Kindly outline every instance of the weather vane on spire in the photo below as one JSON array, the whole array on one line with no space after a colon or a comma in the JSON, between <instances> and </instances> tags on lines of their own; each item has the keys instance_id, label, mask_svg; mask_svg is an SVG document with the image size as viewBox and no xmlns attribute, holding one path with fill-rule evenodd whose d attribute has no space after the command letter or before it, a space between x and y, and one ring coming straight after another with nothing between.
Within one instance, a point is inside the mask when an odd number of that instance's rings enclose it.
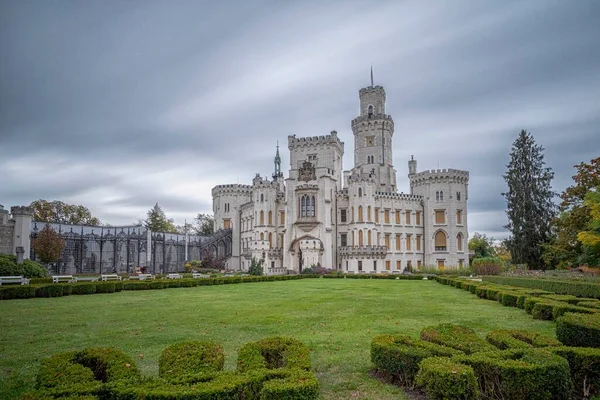
<instances>
[{"instance_id":1,"label":"weather vane on spire","mask_svg":"<svg viewBox=\"0 0 600 400\"><path fill-rule=\"evenodd\" d=\"M370 79L371 77L371 87L375 86L374 85L373 74L373 68L371 64Z\"/></svg>"}]
</instances>

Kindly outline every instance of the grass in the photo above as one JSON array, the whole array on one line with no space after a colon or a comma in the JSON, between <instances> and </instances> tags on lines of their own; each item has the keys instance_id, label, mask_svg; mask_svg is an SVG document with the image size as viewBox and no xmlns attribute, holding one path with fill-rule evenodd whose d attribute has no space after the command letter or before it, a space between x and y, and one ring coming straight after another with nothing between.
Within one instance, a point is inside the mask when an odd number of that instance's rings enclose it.
<instances>
[{"instance_id":1,"label":"grass","mask_svg":"<svg viewBox=\"0 0 600 400\"><path fill-rule=\"evenodd\" d=\"M273 282L129 292L53 298L2 301L0 307L0 399L11 399L34 387L35 376L40 360L58 352L93 346L116 347L135 357L142 372L147 375L157 375L159 355L167 345L183 340L212 340L223 344L226 354L226 369L234 369L238 350L244 343L273 335L287 335L296 337L308 344L312 351L313 368L321 383L323 399L406 399L403 390L380 382L370 376L371 369L369 347L373 337L380 334L402 332L417 338L422 327L443 323L459 323L469 326L482 336L491 329L526 329L555 336L554 322L534 320L522 310L490 301L483 301L470 293L430 281L363 280L335 279L307 279L295 281Z\"/></svg>"}]
</instances>

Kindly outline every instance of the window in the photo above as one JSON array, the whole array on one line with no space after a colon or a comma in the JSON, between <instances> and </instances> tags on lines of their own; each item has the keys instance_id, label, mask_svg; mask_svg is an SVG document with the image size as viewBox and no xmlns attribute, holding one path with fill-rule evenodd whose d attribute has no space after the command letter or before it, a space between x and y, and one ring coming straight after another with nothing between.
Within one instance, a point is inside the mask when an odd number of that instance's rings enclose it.
<instances>
[{"instance_id":1,"label":"window","mask_svg":"<svg viewBox=\"0 0 600 400\"><path fill-rule=\"evenodd\" d=\"M461 194L462 193L458 192L457 191L456 196L457 201L460 201L461 199Z\"/></svg>"},{"instance_id":2,"label":"window","mask_svg":"<svg viewBox=\"0 0 600 400\"><path fill-rule=\"evenodd\" d=\"M264 225L264 211L261 210L260 213L260 225Z\"/></svg>"},{"instance_id":3,"label":"window","mask_svg":"<svg viewBox=\"0 0 600 400\"><path fill-rule=\"evenodd\" d=\"M460 232L457 236L457 251L462 252L463 250L463 237L461 233Z\"/></svg>"},{"instance_id":4,"label":"window","mask_svg":"<svg viewBox=\"0 0 600 400\"><path fill-rule=\"evenodd\" d=\"M395 209L395 222L396 224L400 224L401 222L401 212L398 208L396 211Z\"/></svg>"},{"instance_id":5,"label":"window","mask_svg":"<svg viewBox=\"0 0 600 400\"><path fill-rule=\"evenodd\" d=\"M268 225L272 225L272 211L269 211L268 216Z\"/></svg>"},{"instance_id":6,"label":"window","mask_svg":"<svg viewBox=\"0 0 600 400\"><path fill-rule=\"evenodd\" d=\"M369 105L368 110L368 118L371 118L373 115L373 106L371 105Z\"/></svg>"},{"instance_id":7,"label":"window","mask_svg":"<svg viewBox=\"0 0 600 400\"><path fill-rule=\"evenodd\" d=\"M285 224L285 213L283 210L280 214L280 224L283 225Z\"/></svg>"},{"instance_id":8,"label":"window","mask_svg":"<svg viewBox=\"0 0 600 400\"><path fill-rule=\"evenodd\" d=\"M435 251L446 251L447 249L447 242L445 233L442 231L438 231L435 235Z\"/></svg>"},{"instance_id":9,"label":"window","mask_svg":"<svg viewBox=\"0 0 600 400\"><path fill-rule=\"evenodd\" d=\"M444 268L444 260L437 260L438 271L439 270L443 270Z\"/></svg>"},{"instance_id":10,"label":"window","mask_svg":"<svg viewBox=\"0 0 600 400\"><path fill-rule=\"evenodd\" d=\"M462 225L462 210L457 210L456 213L457 225Z\"/></svg>"},{"instance_id":11,"label":"window","mask_svg":"<svg viewBox=\"0 0 600 400\"><path fill-rule=\"evenodd\" d=\"M416 249L417 251L421 251L421 241L422 235L416 235Z\"/></svg>"},{"instance_id":12,"label":"window","mask_svg":"<svg viewBox=\"0 0 600 400\"><path fill-rule=\"evenodd\" d=\"M396 262L396 270L401 270L401 262L402 261L398 260Z\"/></svg>"},{"instance_id":13,"label":"window","mask_svg":"<svg viewBox=\"0 0 600 400\"><path fill-rule=\"evenodd\" d=\"M396 250L399 251L401 250L401 236L400 234L396 234L395 240L396 244Z\"/></svg>"},{"instance_id":14,"label":"window","mask_svg":"<svg viewBox=\"0 0 600 400\"><path fill-rule=\"evenodd\" d=\"M386 260L385 265L386 270L390 271L389 270L391 269L391 264L390 266L391 261L390 260Z\"/></svg>"},{"instance_id":15,"label":"window","mask_svg":"<svg viewBox=\"0 0 600 400\"><path fill-rule=\"evenodd\" d=\"M377 235L377 240L376 245L379 245L380 241L380 232L378 232Z\"/></svg>"},{"instance_id":16,"label":"window","mask_svg":"<svg viewBox=\"0 0 600 400\"><path fill-rule=\"evenodd\" d=\"M317 155L315 154L311 154L307 155L308 162L309 161L316 161L317 159Z\"/></svg>"},{"instance_id":17,"label":"window","mask_svg":"<svg viewBox=\"0 0 600 400\"><path fill-rule=\"evenodd\" d=\"M375 259L373 262L373 270L376 271L377 271L377 262Z\"/></svg>"},{"instance_id":18,"label":"window","mask_svg":"<svg viewBox=\"0 0 600 400\"><path fill-rule=\"evenodd\" d=\"M262 193L260 196L260 201L263 202L264 200L264 196Z\"/></svg>"},{"instance_id":19,"label":"window","mask_svg":"<svg viewBox=\"0 0 600 400\"><path fill-rule=\"evenodd\" d=\"M406 250L408 251L412 251L412 236L411 234L407 234L406 237Z\"/></svg>"},{"instance_id":20,"label":"window","mask_svg":"<svg viewBox=\"0 0 600 400\"><path fill-rule=\"evenodd\" d=\"M362 197L362 188L359 187L358 190L358 196L361 197Z\"/></svg>"},{"instance_id":21,"label":"window","mask_svg":"<svg viewBox=\"0 0 600 400\"><path fill-rule=\"evenodd\" d=\"M443 210L436 210L435 213L435 223L438 224L444 224L445 222L445 211Z\"/></svg>"},{"instance_id":22,"label":"window","mask_svg":"<svg viewBox=\"0 0 600 400\"><path fill-rule=\"evenodd\" d=\"M260 235L260 240L263 241L264 239L264 233L261 232Z\"/></svg>"},{"instance_id":23,"label":"window","mask_svg":"<svg viewBox=\"0 0 600 400\"><path fill-rule=\"evenodd\" d=\"M315 196L302 195L301 200L301 214L300 212L301 217L314 217L315 215Z\"/></svg>"},{"instance_id":24,"label":"window","mask_svg":"<svg viewBox=\"0 0 600 400\"><path fill-rule=\"evenodd\" d=\"M342 223L346 223L347 221L347 210L345 209L341 209L340 212L340 220Z\"/></svg>"},{"instance_id":25,"label":"window","mask_svg":"<svg viewBox=\"0 0 600 400\"><path fill-rule=\"evenodd\" d=\"M384 212L384 223L389 224L390 222L390 211L389 209L385 209Z\"/></svg>"},{"instance_id":26,"label":"window","mask_svg":"<svg viewBox=\"0 0 600 400\"><path fill-rule=\"evenodd\" d=\"M374 219L377 224L379 221L379 208L375 208L375 212Z\"/></svg>"},{"instance_id":27,"label":"window","mask_svg":"<svg viewBox=\"0 0 600 400\"><path fill-rule=\"evenodd\" d=\"M272 233L270 233L268 234L269 248L270 248L274 247L272 245Z\"/></svg>"},{"instance_id":28,"label":"window","mask_svg":"<svg viewBox=\"0 0 600 400\"><path fill-rule=\"evenodd\" d=\"M362 271L362 261L358 261L358 271Z\"/></svg>"},{"instance_id":29,"label":"window","mask_svg":"<svg viewBox=\"0 0 600 400\"><path fill-rule=\"evenodd\" d=\"M374 146L374 136L368 136L370 137L366 137L366 146Z\"/></svg>"},{"instance_id":30,"label":"window","mask_svg":"<svg viewBox=\"0 0 600 400\"><path fill-rule=\"evenodd\" d=\"M370 245L372 244L372 234L371 230L368 230L367 233L367 244Z\"/></svg>"},{"instance_id":31,"label":"window","mask_svg":"<svg viewBox=\"0 0 600 400\"><path fill-rule=\"evenodd\" d=\"M351 210L351 222L354 222L354 208L352 205Z\"/></svg>"},{"instance_id":32,"label":"window","mask_svg":"<svg viewBox=\"0 0 600 400\"><path fill-rule=\"evenodd\" d=\"M342 247L346 247L347 245L347 235L346 233L342 233L341 235L340 233L340 244Z\"/></svg>"},{"instance_id":33,"label":"window","mask_svg":"<svg viewBox=\"0 0 600 400\"><path fill-rule=\"evenodd\" d=\"M410 261L407 261L407 268L410 272L412 269L412 261L408 260Z\"/></svg>"},{"instance_id":34,"label":"window","mask_svg":"<svg viewBox=\"0 0 600 400\"><path fill-rule=\"evenodd\" d=\"M459 268L463 268L464 264L464 260L460 259L458 263L458 266Z\"/></svg>"},{"instance_id":35,"label":"window","mask_svg":"<svg viewBox=\"0 0 600 400\"><path fill-rule=\"evenodd\" d=\"M375 163L374 158L374 156L372 155L368 156L367 157L367 163L369 164L373 164Z\"/></svg>"},{"instance_id":36,"label":"window","mask_svg":"<svg viewBox=\"0 0 600 400\"><path fill-rule=\"evenodd\" d=\"M420 270L422 266L422 262L421 260L417 260L417 268Z\"/></svg>"},{"instance_id":37,"label":"window","mask_svg":"<svg viewBox=\"0 0 600 400\"><path fill-rule=\"evenodd\" d=\"M415 224L418 226L422 225L421 224L421 213L420 211L416 211L416 220Z\"/></svg>"},{"instance_id":38,"label":"window","mask_svg":"<svg viewBox=\"0 0 600 400\"><path fill-rule=\"evenodd\" d=\"M358 222L363 222L363 210L362 206L359 206L358 209Z\"/></svg>"},{"instance_id":39,"label":"window","mask_svg":"<svg viewBox=\"0 0 600 400\"><path fill-rule=\"evenodd\" d=\"M371 220L371 206L368 206L367 209L367 221L370 222Z\"/></svg>"},{"instance_id":40,"label":"window","mask_svg":"<svg viewBox=\"0 0 600 400\"><path fill-rule=\"evenodd\" d=\"M224 229L230 229L230 219L224 219L223 222Z\"/></svg>"},{"instance_id":41,"label":"window","mask_svg":"<svg viewBox=\"0 0 600 400\"><path fill-rule=\"evenodd\" d=\"M387 233L385 235L385 245L388 251L391 250L390 241L390 235L391 234Z\"/></svg>"},{"instance_id":42,"label":"window","mask_svg":"<svg viewBox=\"0 0 600 400\"><path fill-rule=\"evenodd\" d=\"M411 212L410 210L406 210L405 213L405 220L406 225L411 225Z\"/></svg>"},{"instance_id":43,"label":"window","mask_svg":"<svg viewBox=\"0 0 600 400\"><path fill-rule=\"evenodd\" d=\"M271 263L271 268L274 269L275 267L275 263L273 260Z\"/></svg>"},{"instance_id":44,"label":"window","mask_svg":"<svg viewBox=\"0 0 600 400\"><path fill-rule=\"evenodd\" d=\"M359 246L363 246L363 232L364 231L360 230L358 232L358 238Z\"/></svg>"},{"instance_id":45,"label":"window","mask_svg":"<svg viewBox=\"0 0 600 400\"><path fill-rule=\"evenodd\" d=\"M444 201L443 192L444 191L440 191L440 201Z\"/></svg>"},{"instance_id":46,"label":"window","mask_svg":"<svg viewBox=\"0 0 600 400\"><path fill-rule=\"evenodd\" d=\"M436 201L439 202L439 191L436 191Z\"/></svg>"}]
</instances>

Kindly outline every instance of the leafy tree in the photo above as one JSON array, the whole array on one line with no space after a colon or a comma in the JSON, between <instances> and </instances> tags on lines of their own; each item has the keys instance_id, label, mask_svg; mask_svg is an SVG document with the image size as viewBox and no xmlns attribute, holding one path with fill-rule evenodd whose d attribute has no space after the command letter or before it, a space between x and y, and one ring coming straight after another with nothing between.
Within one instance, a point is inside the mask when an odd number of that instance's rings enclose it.
<instances>
[{"instance_id":1,"label":"leafy tree","mask_svg":"<svg viewBox=\"0 0 600 400\"><path fill-rule=\"evenodd\" d=\"M595 266L600 266L600 185L596 190L588 192L585 197L584 205L589 211L589 219L586 230L579 232L577 236L579 241L582 243L584 252L583 253L586 263Z\"/></svg>"},{"instance_id":2,"label":"leafy tree","mask_svg":"<svg viewBox=\"0 0 600 400\"><path fill-rule=\"evenodd\" d=\"M252 275L256 275L258 276L263 275L263 271L262 262L257 260L253 257L251 263L251 265L249 269L249 274Z\"/></svg>"},{"instance_id":3,"label":"leafy tree","mask_svg":"<svg viewBox=\"0 0 600 400\"><path fill-rule=\"evenodd\" d=\"M60 236L57 232L52 229L47 224L32 242L32 246L37 256L41 262L46 264L59 261L62 253L66 245L65 241Z\"/></svg>"},{"instance_id":4,"label":"leafy tree","mask_svg":"<svg viewBox=\"0 0 600 400\"><path fill-rule=\"evenodd\" d=\"M473 259L479 258L495 257L495 249L493 245L493 240L487 237L487 235L476 232L469 241L468 246L469 250L474 252Z\"/></svg>"},{"instance_id":5,"label":"leafy tree","mask_svg":"<svg viewBox=\"0 0 600 400\"><path fill-rule=\"evenodd\" d=\"M512 257L510 251L509 251L505 241L501 241L501 242L495 245L494 247L495 253L495 257L496 257L501 260L504 264L508 264L512 261Z\"/></svg>"},{"instance_id":6,"label":"leafy tree","mask_svg":"<svg viewBox=\"0 0 600 400\"><path fill-rule=\"evenodd\" d=\"M515 264L527 264L530 269L538 269L546 267L542 258L543 245L549 243L551 238L551 222L555 214L555 206L553 202L554 193L551 188L551 184L554 174L550 168L545 167L543 147L536 144L532 135L523 129L513 144L507 171L503 176L508 186L508 191L503 194L507 203L507 214L509 222L505 227L512 233L506 243Z\"/></svg>"},{"instance_id":7,"label":"leafy tree","mask_svg":"<svg viewBox=\"0 0 600 400\"><path fill-rule=\"evenodd\" d=\"M587 163L583 162L575 166L577 173L573 176L574 184L561 193L561 203L559 209L559 216L553 220L553 227L555 234L554 241L545 248L544 256L547 262L555 265L560 268L572 267L589 261L587 251L578 237L579 232L586 230L588 221L590 217L590 211L585 202L585 196L594 188L600 186L600 156Z\"/></svg>"},{"instance_id":8,"label":"leafy tree","mask_svg":"<svg viewBox=\"0 0 600 400\"><path fill-rule=\"evenodd\" d=\"M196 217L193 226L192 224L192 229L195 234L202 236L209 236L213 234L214 230L214 218L212 215L199 213Z\"/></svg>"},{"instance_id":9,"label":"leafy tree","mask_svg":"<svg viewBox=\"0 0 600 400\"><path fill-rule=\"evenodd\" d=\"M143 221L145 227L154 232L177 233L177 229L174 224L173 219L168 219L165 213L157 202L154 207L147 212L147 219Z\"/></svg>"},{"instance_id":10,"label":"leafy tree","mask_svg":"<svg viewBox=\"0 0 600 400\"><path fill-rule=\"evenodd\" d=\"M48 201L42 199L31 202L30 206L34 211L33 219L40 222L81 225L86 225L97 226L101 225L100 220L92 215L90 210L84 206L67 204L61 201Z\"/></svg>"}]
</instances>

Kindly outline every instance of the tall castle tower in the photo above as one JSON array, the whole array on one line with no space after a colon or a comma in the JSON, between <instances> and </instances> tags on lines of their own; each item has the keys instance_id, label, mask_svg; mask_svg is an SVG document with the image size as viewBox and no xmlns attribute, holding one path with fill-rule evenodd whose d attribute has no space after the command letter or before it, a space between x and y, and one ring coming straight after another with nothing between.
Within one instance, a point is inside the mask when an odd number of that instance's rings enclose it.
<instances>
[{"instance_id":1,"label":"tall castle tower","mask_svg":"<svg viewBox=\"0 0 600 400\"><path fill-rule=\"evenodd\" d=\"M393 167L392 142L394 131L394 123L392 117L385 112L386 93L382 86L374 86L371 72L371 86L359 90L360 105L360 116L354 119L351 124L354 136L355 146L353 175L372 174L375 178L378 192L384 192L393 193L397 191L396 180L396 172Z\"/></svg>"}]
</instances>

